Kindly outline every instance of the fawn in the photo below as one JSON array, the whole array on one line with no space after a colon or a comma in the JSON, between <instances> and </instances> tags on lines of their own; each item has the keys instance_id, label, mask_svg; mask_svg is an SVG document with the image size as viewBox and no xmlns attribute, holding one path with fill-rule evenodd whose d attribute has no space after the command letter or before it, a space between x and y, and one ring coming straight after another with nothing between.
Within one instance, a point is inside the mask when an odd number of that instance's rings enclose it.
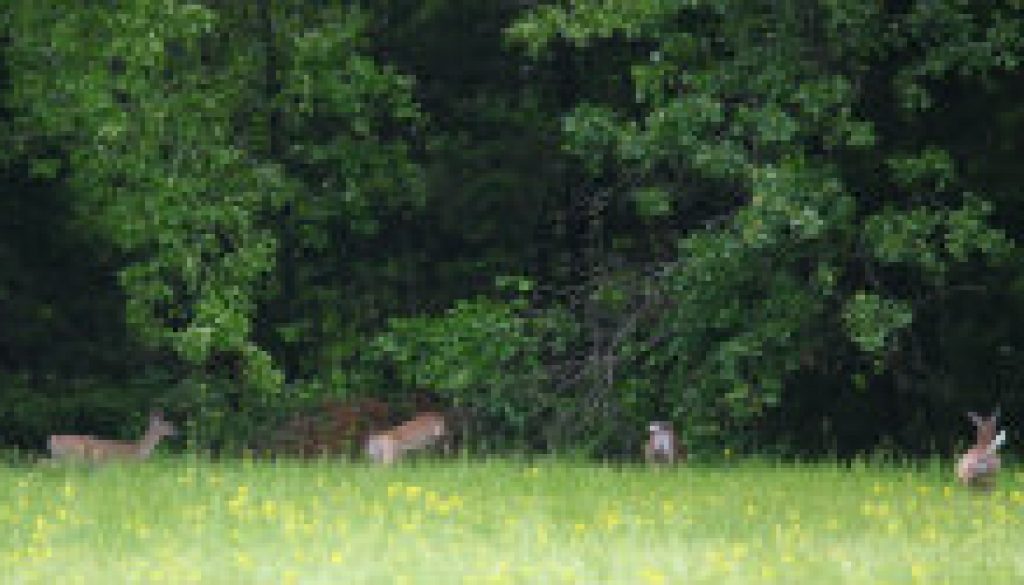
<instances>
[{"instance_id":1,"label":"fawn","mask_svg":"<svg viewBox=\"0 0 1024 585\"><path fill-rule=\"evenodd\" d=\"M973 412L969 412L968 416L976 427L976 443L959 459L956 469L956 476L964 484L971 487L991 488L994 484L996 474L999 470L1001 463L997 450L1005 441L1005 430L997 432L998 407L989 418L984 418Z\"/></svg>"},{"instance_id":2,"label":"fawn","mask_svg":"<svg viewBox=\"0 0 1024 585\"><path fill-rule=\"evenodd\" d=\"M161 411L154 411L150 416L148 429L142 438L137 442L116 441L81 435L51 435L47 441L52 460L62 460L85 461L93 463L99 463L111 460L142 460L147 459L163 437L176 435L176 429L172 424L164 420Z\"/></svg>"},{"instance_id":3,"label":"fawn","mask_svg":"<svg viewBox=\"0 0 1024 585\"><path fill-rule=\"evenodd\" d=\"M372 433L368 436L366 443L366 452L369 458L375 462L386 465L390 465L407 452L426 448L439 442L446 434L446 424L444 416L435 412L423 412L412 419L388 431Z\"/></svg>"}]
</instances>

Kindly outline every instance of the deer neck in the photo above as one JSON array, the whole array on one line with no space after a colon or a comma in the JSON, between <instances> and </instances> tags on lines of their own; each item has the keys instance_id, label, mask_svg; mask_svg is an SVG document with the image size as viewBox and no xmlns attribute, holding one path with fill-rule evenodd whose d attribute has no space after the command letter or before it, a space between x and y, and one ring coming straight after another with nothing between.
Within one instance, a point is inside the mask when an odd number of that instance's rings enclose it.
<instances>
[{"instance_id":1,"label":"deer neck","mask_svg":"<svg viewBox=\"0 0 1024 585\"><path fill-rule=\"evenodd\" d=\"M140 458L148 458L160 441L162 437L155 429L149 429L136 445L137 453Z\"/></svg>"},{"instance_id":2,"label":"deer neck","mask_svg":"<svg viewBox=\"0 0 1024 585\"><path fill-rule=\"evenodd\" d=\"M999 448L1005 441L1005 431L1003 431L991 439L985 447L985 452L989 455L995 455Z\"/></svg>"}]
</instances>

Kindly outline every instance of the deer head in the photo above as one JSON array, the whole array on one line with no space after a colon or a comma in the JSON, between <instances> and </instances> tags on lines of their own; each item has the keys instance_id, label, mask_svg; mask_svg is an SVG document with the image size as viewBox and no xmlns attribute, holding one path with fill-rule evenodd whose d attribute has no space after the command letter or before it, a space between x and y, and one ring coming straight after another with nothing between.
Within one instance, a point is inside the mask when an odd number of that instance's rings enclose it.
<instances>
[{"instance_id":1,"label":"deer head","mask_svg":"<svg viewBox=\"0 0 1024 585\"><path fill-rule=\"evenodd\" d=\"M997 421L999 414L998 406L989 417L983 417L974 412L968 412L967 415L975 426L976 430L976 446L984 447L989 445L995 440L997 431Z\"/></svg>"}]
</instances>

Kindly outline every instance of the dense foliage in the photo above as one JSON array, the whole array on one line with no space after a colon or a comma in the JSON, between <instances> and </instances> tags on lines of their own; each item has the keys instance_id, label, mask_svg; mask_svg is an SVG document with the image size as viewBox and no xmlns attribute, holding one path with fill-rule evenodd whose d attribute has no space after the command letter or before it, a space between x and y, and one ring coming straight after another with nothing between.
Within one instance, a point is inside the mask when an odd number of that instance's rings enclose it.
<instances>
[{"instance_id":1,"label":"dense foliage","mask_svg":"<svg viewBox=\"0 0 1024 585\"><path fill-rule=\"evenodd\" d=\"M947 452L965 432L964 409L1019 411L1024 281L1019 250L1024 116L1024 8L1019 1L774 2L630 0L353 2L330 6L292 0L225 1L129 0L80 4L11 0L0 11L0 386L1 442L35 447L54 425L112 433L132 425L151 403L189 420L198 447L247 440L292 408L320 397L372 396L403 404L425 391L459 414L472 447L632 454L646 419L672 419L697 452L722 449L843 454L881 448Z\"/></svg>"}]
</instances>

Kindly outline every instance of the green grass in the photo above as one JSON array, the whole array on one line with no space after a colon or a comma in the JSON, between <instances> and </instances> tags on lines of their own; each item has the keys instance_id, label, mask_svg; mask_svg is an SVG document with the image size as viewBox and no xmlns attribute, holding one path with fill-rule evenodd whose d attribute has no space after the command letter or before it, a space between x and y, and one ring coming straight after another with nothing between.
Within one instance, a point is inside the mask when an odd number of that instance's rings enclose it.
<instances>
[{"instance_id":1,"label":"green grass","mask_svg":"<svg viewBox=\"0 0 1024 585\"><path fill-rule=\"evenodd\" d=\"M949 469L843 468L836 465L775 466L762 462L657 470L544 461L534 464L512 461L421 461L386 469L341 462L207 462L182 458L99 468L0 467L0 583L167 583L171 584L352 583L592 583L779 584L1024 583L1024 473L1006 470L994 492L975 495L953 484Z\"/></svg>"}]
</instances>

